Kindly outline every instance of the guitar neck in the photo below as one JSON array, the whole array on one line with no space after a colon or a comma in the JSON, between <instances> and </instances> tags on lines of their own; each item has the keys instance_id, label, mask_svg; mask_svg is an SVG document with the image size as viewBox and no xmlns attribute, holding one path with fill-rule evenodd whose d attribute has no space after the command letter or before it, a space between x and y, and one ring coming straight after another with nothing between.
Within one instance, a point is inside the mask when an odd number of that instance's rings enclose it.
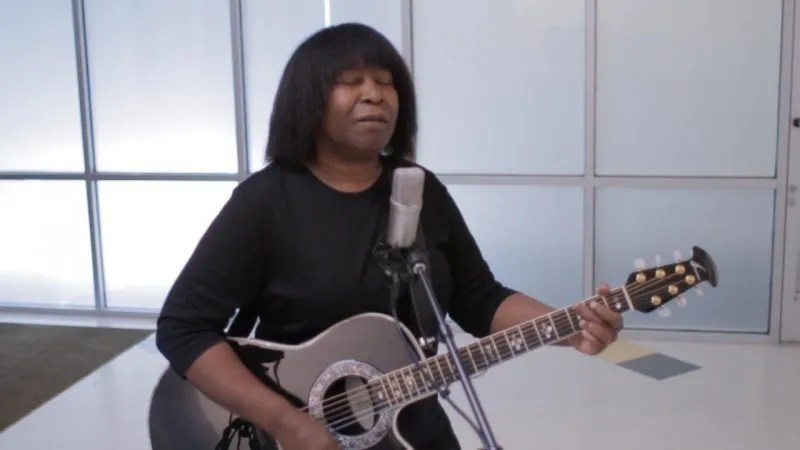
<instances>
[{"instance_id":1,"label":"guitar neck","mask_svg":"<svg viewBox=\"0 0 800 450\"><path fill-rule=\"evenodd\" d=\"M457 355L469 376L482 372L493 366L512 359L534 349L560 341L581 331L580 323L581 318L573 306L569 306L538 317L502 331L487 336L473 343L457 349ZM452 354L449 353L432 357L386 374L370 382L386 401L393 405L402 405L419 399L441 387L451 384L460 378ZM611 291L607 296L594 296L581 301L586 304L595 301L605 305L610 310L621 313L634 308L624 286Z\"/></svg>"},{"instance_id":2,"label":"guitar neck","mask_svg":"<svg viewBox=\"0 0 800 450\"><path fill-rule=\"evenodd\" d=\"M454 357L458 357L469 377L493 366L540 347L558 342L581 331L581 318L573 306L556 310L502 331L490 335L456 350L455 355L449 354L438 355L393 371L369 381L370 389L381 400L390 405L403 405L419 399L460 379ZM688 290L696 287L699 282L707 281L713 286L717 286L718 281L716 265L710 255L700 247L694 246L692 258L647 269L639 269L629 275L626 283L603 296L597 295L583 300L584 305L594 301L619 314L634 309L645 314L651 312Z\"/></svg>"}]
</instances>

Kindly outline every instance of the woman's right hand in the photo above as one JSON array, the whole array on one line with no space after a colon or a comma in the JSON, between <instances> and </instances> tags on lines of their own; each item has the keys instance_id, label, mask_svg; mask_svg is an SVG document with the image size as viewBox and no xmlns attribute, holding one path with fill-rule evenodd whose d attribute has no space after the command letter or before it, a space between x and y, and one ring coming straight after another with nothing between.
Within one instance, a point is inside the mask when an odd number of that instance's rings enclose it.
<instances>
[{"instance_id":1,"label":"woman's right hand","mask_svg":"<svg viewBox=\"0 0 800 450\"><path fill-rule=\"evenodd\" d=\"M326 427L324 425L307 414L296 410L281 420L281 425L275 431L273 437L277 440L280 445L281 450L340 450L340 447Z\"/></svg>"}]
</instances>

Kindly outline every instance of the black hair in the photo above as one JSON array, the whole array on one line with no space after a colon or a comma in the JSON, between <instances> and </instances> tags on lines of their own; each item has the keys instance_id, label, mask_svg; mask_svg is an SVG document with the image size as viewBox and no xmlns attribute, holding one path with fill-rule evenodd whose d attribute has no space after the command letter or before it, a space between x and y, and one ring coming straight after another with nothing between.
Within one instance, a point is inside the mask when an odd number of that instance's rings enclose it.
<instances>
[{"instance_id":1,"label":"black hair","mask_svg":"<svg viewBox=\"0 0 800 450\"><path fill-rule=\"evenodd\" d=\"M412 78L404 60L389 40L376 30L366 25L355 23L347 23L324 28L311 35L298 46L286 65L275 96L269 127L269 135L266 150L266 161L284 165L298 167L315 158L315 139L322 120L335 78L345 70L367 66L376 66L391 72L399 103L397 120L393 134L383 156L391 162L398 163L404 159L413 159L415 154L415 137L417 130L416 102Z\"/></svg>"}]
</instances>

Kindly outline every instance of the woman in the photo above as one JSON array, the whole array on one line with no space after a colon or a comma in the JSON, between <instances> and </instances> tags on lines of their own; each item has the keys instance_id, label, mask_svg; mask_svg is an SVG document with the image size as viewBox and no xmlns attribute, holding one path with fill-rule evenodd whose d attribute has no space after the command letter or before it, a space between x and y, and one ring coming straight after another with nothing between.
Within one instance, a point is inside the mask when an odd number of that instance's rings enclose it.
<instances>
[{"instance_id":1,"label":"woman","mask_svg":"<svg viewBox=\"0 0 800 450\"><path fill-rule=\"evenodd\" d=\"M385 231L392 169L411 163L417 126L415 96L411 77L400 55L383 35L364 25L348 24L322 29L300 45L288 62L275 99L267 148L268 166L241 183L205 233L171 289L158 322L157 345L178 374L185 377L216 402L268 432L287 450L317 450L338 448L327 429L257 380L224 341L224 329L237 309L254 311L260 319L255 337L294 345L305 341L343 319L367 311L390 313L386 277L374 260L373 251ZM450 194L431 172L426 173L421 222L430 258L435 292L444 309L464 330L476 336L487 335L553 310L550 306L507 288L494 279ZM436 397L404 409L398 423L405 439L416 449L459 449L459 444ZM613 341L622 325L619 315L600 307L579 309L585 321L583 332L562 343L588 354L597 354Z\"/></svg>"}]
</instances>

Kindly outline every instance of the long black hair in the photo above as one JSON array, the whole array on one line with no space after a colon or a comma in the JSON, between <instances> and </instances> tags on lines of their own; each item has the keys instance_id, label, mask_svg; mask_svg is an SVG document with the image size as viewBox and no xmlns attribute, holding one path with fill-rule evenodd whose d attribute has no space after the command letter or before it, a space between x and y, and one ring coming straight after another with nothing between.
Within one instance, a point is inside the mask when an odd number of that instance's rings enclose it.
<instances>
[{"instance_id":1,"label":"long black hair","mask_svg":"<svg viewBox=\"0 0 800 450\"><path fill-rule=\"evenodd\" d=\"M387 38L371 27L356 23L346 23L325 28L316 32L301 43L292 55L285 68L277 90L271 115L265 161L290 166L300 166L315 158L315 141L335 78L345 70L367 66L376 66L390 71L398 94L399 106L397 121L385 155L392 162L397 163L404 159L413 159L415 152L415 138L417 130L417 118L415 94L411 75L402 57Z\"/></svg>"}]
</instances>

